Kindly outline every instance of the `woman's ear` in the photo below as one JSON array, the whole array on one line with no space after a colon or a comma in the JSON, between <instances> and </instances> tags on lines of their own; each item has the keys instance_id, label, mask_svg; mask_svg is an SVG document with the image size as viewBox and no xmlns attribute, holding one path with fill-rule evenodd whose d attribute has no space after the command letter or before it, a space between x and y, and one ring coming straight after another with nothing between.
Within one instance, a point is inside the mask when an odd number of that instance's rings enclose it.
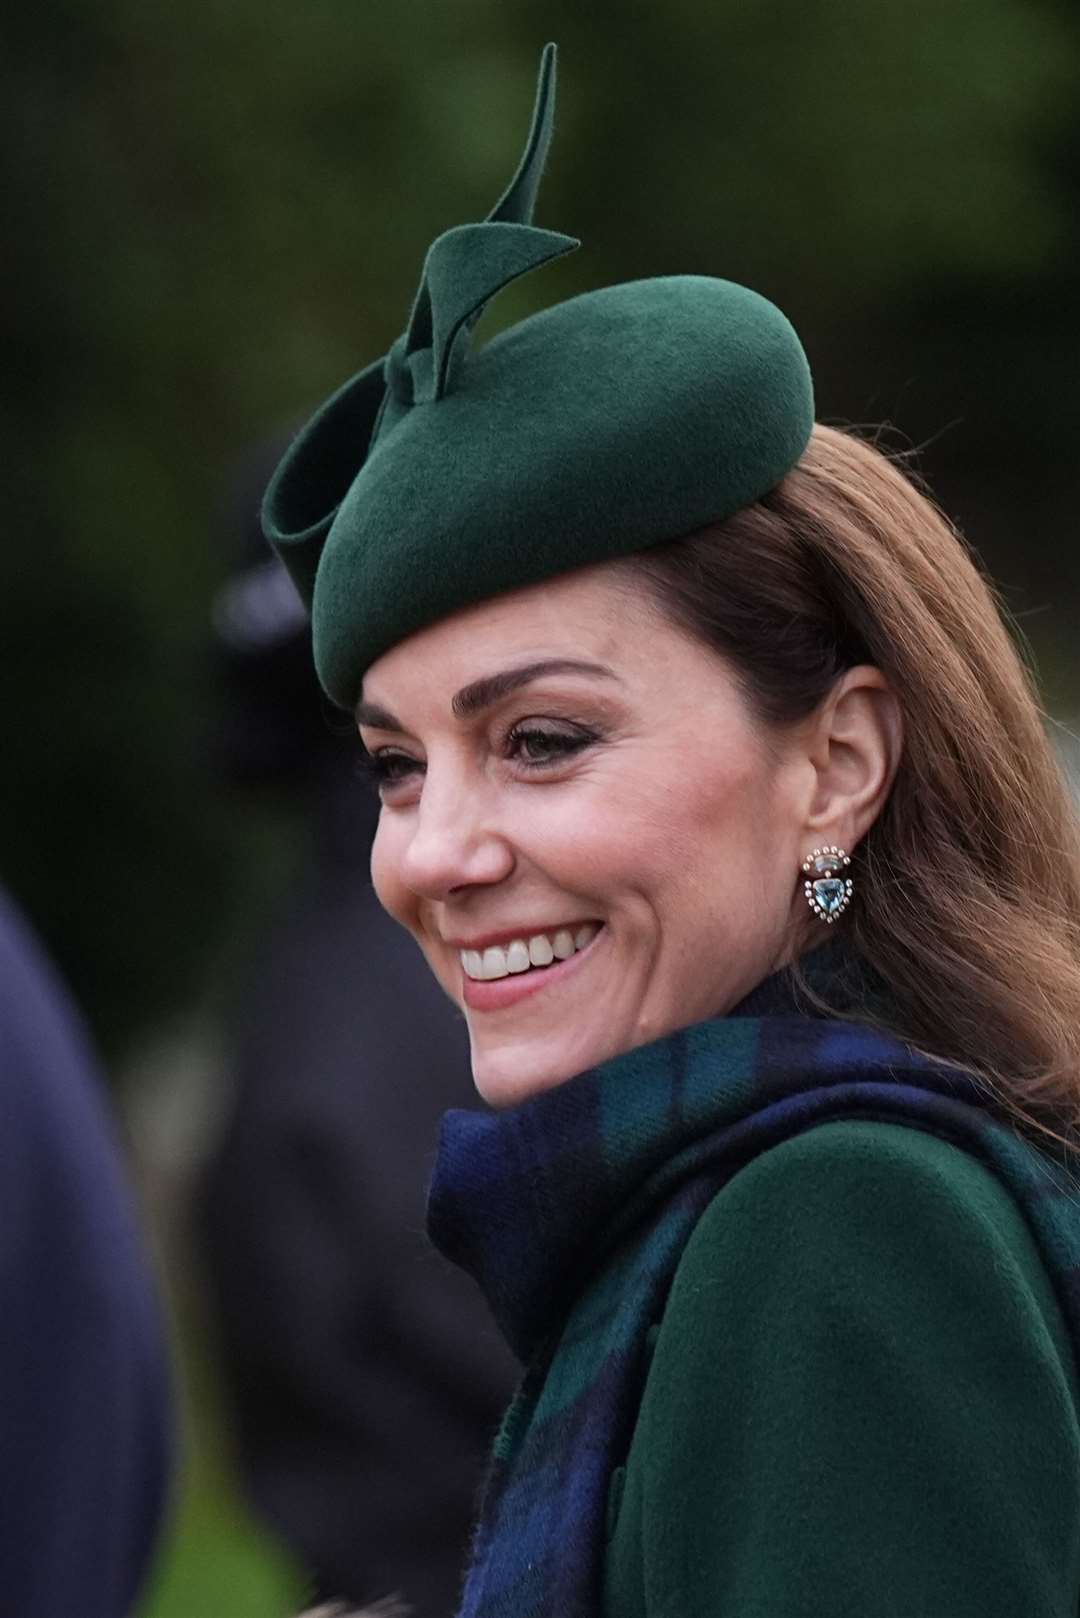
<instances>
[{"instance_id":1,"label":"woman's ear","mask_svg":"<svg viewBox=\"0 0 1080 1618\"><path fill-rule=\"evenodd\" d=\"M815 772L814 788L805 826L806 839L832 842L849 850L859 843L884 807L899 764L903 742L903 723L898 700L880 671L871 665L858 665L839 678L819 711L809 742L809 756Z\"/></svg>"}]
</instances>

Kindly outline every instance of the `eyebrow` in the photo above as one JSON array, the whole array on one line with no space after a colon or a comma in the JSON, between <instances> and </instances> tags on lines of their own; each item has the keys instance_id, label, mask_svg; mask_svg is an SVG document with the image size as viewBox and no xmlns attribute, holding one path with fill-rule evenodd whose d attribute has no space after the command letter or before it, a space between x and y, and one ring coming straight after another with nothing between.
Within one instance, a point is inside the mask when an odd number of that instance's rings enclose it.
<instances>
[{"instance_id":1,"label":"eyebrow","mask_svg":"<svg viewBox=\"0 0 1080 1618\"><path fill-rule=\"evenodd\" d=\"M618 681L619 676L605 665L585 660L558 658L537 661L481 678L461 688L452 699L451 707L455 716L462 719L472 717L490 707L515 691L544 676L569 673ZM404 727L396 717L380 706L361 700L355 710L356 724L382 730L405 731Z\"/></svg>"}]
</instances>

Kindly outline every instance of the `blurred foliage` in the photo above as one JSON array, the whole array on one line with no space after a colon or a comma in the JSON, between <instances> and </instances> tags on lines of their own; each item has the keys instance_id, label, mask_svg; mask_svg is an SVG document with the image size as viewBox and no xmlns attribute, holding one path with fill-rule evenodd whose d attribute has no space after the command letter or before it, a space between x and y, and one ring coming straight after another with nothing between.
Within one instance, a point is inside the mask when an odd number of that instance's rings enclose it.
<instances>
[{"instance_id":1,"label":"blurred foliage","mask_svg":"<svg viewBox=\"0 0 1080 1618\"><path fill-rule=\"evenodd\" d=\"M257 1520L244 1501L228 1448L228 1426L200 1299L178 1253L169 1268L175 1322L180 1321L180 1339L175 1346L175 1364L183 1369L183 1462L168 1519L135 1618L289 1618L310 1604L311 1582L269 1530Z\"/></svg>"},{"instance_id":2,"label":"blurred foliage","mask_svg":"<svg viewBox=\"0 0 1080 1618\"><path fill-rule=\"evenodd\" d=\"M1072 0L946 0L903 8L827 0L685 0L592 7L556 0L467 0L379 7L359 0L192 0L178 8L135 0L40 0L9 18L0 148L10 219L0 316L8 359L2 421L8 468L0 621L8 683L6 789L0 807L4 873L41 926L112 1051L204 983L225 934L266 889L275 836L220 803L203 764L213 698L205 676L207 600L229 557L214 515L234 461L387 346L404 322L427 244L440 229L485 213L513 168L527 122L539 49L549 36L561 43L559 127L537 221L582 235L585 249L501 298L495 322L611 279L688 269L744 279L780 301L808 341L826 419L891 421L926 449L923 469L978 544L1037 650L1049 699L1063 709L1080 701L1073 630L1079 589L1074 391L1079 359L1080 19Z\"/></svg>"},{"instance_id":3,"label":"blurred foliage","mask_svg":"<svg viewBox=\"0 0 1080 1618\"><path fill-rule=\"evenodd\" d=\"M138 1612L138 1618L287 1618L300 1612L309 1593L309 1584L277 1542L259 1525L243 1505L231 1475L205 1461L185 1470L182 1492Z\"/></svg>"}]
</instances>

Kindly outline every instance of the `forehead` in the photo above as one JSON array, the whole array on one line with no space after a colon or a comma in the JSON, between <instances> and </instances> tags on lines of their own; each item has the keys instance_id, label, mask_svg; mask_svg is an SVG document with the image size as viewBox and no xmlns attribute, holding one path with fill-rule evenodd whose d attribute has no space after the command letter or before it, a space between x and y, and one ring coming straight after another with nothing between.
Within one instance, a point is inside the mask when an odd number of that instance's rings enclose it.
<instances>
[{"instance_id":1,"label":"forehead","mask_svg":"<svg viewBox=\"0 0 1080 1618\"><path fill-rule=\"evenodd\" d=\"M629 666L641 661L647 640L642 631L656 636L660 616L642 587L617 565L610 563L584 569L485 601L447 617L400 642L372 664L364 678L362 696L368 702L386 701L397 688L406 689L437 674L440 685L480 678L514 662L558 656L594 659Z\"/></svg>"}]
</instances>

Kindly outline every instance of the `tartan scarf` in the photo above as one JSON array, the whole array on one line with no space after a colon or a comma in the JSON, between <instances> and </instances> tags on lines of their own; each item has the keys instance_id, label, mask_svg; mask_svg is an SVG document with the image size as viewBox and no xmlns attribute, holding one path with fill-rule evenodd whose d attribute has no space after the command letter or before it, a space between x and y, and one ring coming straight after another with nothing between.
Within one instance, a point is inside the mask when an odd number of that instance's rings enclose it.
<instances>
[{"instance_id":1,"label":"tartan scarf","mask_svg":"<svg viewBox=\"0 0 1080 1618\"><path fill-rule=\"evenodd\" d=\"M788 972L770 977L729 1014L640 1047L502 1113L452 1112L445 1117L429 1204L429 1231L436 1247L474 1276L525 1372L495 1444L458 1618L594 1618L601 1611L607 1489L612 1471L626 1460L643 1386L648 1328L659 1319L683 1248L710 1200L752 1157L814 1125L840 1118L902 1123L935 1134L974 1154L1002 1180L1026 1214L1056 1288L1072 1341L1080 1346L1080 1234L1075 1185L1066 1166L1037 1149L990 1112L987 1091L962 1070L933 1062L897 1039L861 1023L800 1014ZM836 939L800 963L814 987L837 983L846 952Z\"/></svg>"}]
</instances>

